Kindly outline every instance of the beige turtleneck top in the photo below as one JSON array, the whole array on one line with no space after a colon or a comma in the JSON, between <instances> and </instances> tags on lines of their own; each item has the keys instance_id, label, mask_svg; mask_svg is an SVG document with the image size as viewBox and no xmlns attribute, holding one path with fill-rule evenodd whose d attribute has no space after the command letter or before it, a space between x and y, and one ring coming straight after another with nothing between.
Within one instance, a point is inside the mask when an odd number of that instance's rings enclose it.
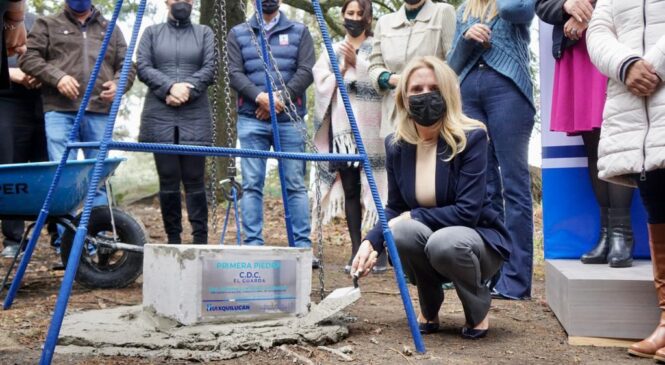
<instances>
[{"instance_id":1,"label":"beige turtleneck top","mask_svg":"<svg viewBox=\"0 0 665 365\"><path fill-rule=\"evenodd\" d=\"M436 170L437 148L438 138L431 141L422 142L417 145L416 171L415 190L416 199L419 205L423 207L436 207Z\"/></svg>"}]
</instances>

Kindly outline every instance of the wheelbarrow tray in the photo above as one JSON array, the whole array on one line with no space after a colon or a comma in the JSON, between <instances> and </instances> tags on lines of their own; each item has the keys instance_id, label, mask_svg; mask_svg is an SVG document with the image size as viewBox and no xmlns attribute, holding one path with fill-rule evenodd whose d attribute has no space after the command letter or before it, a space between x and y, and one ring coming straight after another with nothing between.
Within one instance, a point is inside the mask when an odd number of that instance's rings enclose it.
<instances>
[{"instance_id":1,"label":"wheelbarrow tray","mask_svg":"<svg viewBox=\"0 0 665 365\"><path fill-rule=\"evenodd\" d=\"M37 162L33 163L12 164L0 165L0 217L36 217L42 208L47 194L52 182L59 162ZM49 211L49 216L66 216L76 209L85 198L93 167L96 161L95 159L86 159L84 160L71 160L66 163L59 182L53 195ZM125 158L108 158L104 162L100 184L112 173Z\"/></svg>"}]
</instances>

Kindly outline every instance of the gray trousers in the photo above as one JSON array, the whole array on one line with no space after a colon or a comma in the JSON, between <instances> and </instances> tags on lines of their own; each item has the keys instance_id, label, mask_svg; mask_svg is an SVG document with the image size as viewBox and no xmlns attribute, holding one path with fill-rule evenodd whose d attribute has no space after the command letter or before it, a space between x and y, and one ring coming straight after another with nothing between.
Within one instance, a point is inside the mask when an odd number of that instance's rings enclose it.
<instances>
[{"instance_id":1,"label":"gray trousers","mask_svg":"<svg viewBox=\"0 0 665 365\"><path fill-rule=\"evenodd\" d=\"M410 219L398 222L392 229L395 242L404 270L411 283L417 286L421 312L425 319L432 320L437 316L444 299L442 284L446 282L453 282L464 309L467 326L474 327L485 318L490 308L491 298L487 282L499 269L503 261L499 254L486 244L475 230L464 226L456 226L443 228L434 232L425 225L415 220Z\"/></svg>"}]
</instances>

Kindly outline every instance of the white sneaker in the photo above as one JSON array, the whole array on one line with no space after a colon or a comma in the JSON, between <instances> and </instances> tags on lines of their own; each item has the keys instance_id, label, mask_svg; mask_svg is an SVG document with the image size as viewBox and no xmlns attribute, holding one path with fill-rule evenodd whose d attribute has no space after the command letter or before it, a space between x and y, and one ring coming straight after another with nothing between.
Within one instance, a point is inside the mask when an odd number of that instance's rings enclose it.
<instances>
[{"instance_id":1,"label":"white sneaker","mask_svg":"<svg viewBox=\"0 0 665 365\"><path fill-rule=\"evenodd\" d=\"M4 248L0 254L2 257L7 258L14 258L16 255L19 249L19 245L9 245Z\"/></svg>"}]
</instances>

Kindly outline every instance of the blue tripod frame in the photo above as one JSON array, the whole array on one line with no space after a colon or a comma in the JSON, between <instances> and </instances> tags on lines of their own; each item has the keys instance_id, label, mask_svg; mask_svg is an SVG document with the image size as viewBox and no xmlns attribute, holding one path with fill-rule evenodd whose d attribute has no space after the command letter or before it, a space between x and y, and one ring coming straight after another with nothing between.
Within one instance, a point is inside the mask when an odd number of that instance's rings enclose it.
<instances>
[{"instance_id":1,"label":"blue tripod frame","mask_svg":"<svg viewBox=\"0 0 665 365\"><path fill-rule=\"evenodd\" d=\"M110 21L96 62L87 86L64 152L36 223L33 232L41 232L48 215L53 195L58 185L64 165L71 150L81 148L94 148L99 150L93 170L79 225L73 243L40 360L41 365L50 364L52 360L85 240L94 197L101 178L102 166L110 150L115 150L222 157L275 158L280 162L280 180L282 187L282 195L286 213L286 226L290 246L294 246L283 171L281 167L281 159L289 159L311 161L356 161L361 162L368 181L381 224L387 248L391 257L397 282L416 350L421 353L425 353L425 347L420 333L399 257L386 217L373 175L337 61L320 5L318 0L311 0L332 66L359 153L355 154L331 154L293 153L281 152L281 148L272 89L267 73L272 68L267 50L267 41L261 31L259 34L263 59L270 69L266 70L267 90L270 100L270 113L275 141L275 152L219 147L209 147L163 144L116 142L111 139L123 92L126 87L129 72L132 66L132 58L146 6L146 0L141 0L122 69L116 95L112 104L102 140L98 142L87 142L73 143L89 101L124 0L117 0L112 17ZM25 252L4 302L3 309L8 310L12 304L35 248L39 235L33 234L28 243ZM260 28L264 26L260 0L255 0Z\"/></svg>"}]
</instances>

